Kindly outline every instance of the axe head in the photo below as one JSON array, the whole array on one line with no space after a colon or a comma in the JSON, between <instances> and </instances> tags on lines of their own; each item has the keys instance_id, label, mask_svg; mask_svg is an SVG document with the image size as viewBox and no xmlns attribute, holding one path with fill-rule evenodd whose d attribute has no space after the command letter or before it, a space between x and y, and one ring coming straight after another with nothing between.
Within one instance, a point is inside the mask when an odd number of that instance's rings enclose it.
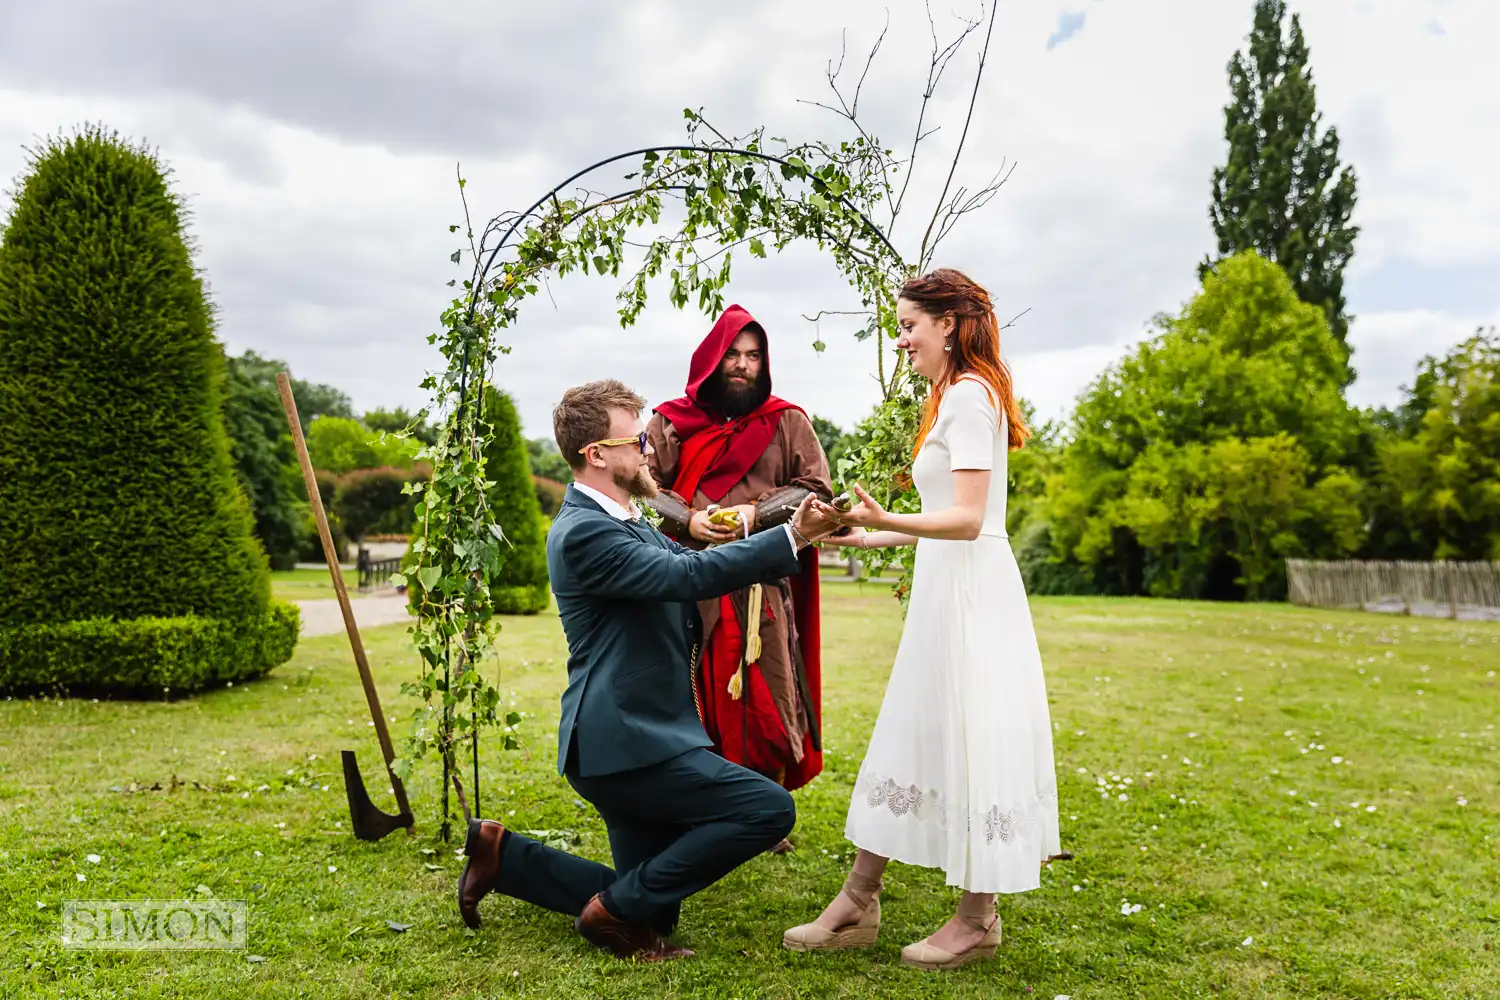
<instances>
[{"instance_id":1,"label":"axe head","mask_svg":"<svg viewBox=\"0 0 1500 1000\"><path fill-rule=\"evenodd\" d=\"M378 841L395 829L412 827L415 819L409 810L396 815L387 814L377 808L370 799L360 773L353 750L343 750L341 753L352 828L357 839L368 841Z\"/></svg>"}]
</instances>

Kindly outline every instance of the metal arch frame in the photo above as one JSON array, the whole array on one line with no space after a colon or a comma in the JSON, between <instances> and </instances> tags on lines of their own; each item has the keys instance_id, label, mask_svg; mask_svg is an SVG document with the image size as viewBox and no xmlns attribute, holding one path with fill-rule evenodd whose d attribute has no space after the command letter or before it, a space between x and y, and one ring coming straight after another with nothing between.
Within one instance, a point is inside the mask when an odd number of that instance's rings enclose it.
<instances>
[{"instance_id":1,"label":"metal arch frame","mask_svg":"<svg viewBox=\"0 0 1500 1000\"><path fill-rule=\"evenodd\" d=\"M523 224L536 216L537 211L575 181L605 166L651 153L692 152L711 157L714 153L746 157L788 167L796 166L783 157L751 149L695 144L675 144L639 148L600 160L570 175L512 219L500 240L485 255L482 236L479 253L484 259L473 278L464 323L471 324L477 310L485 281L501 251L511 244L511 240ZM898 263L904 259L882 229L842 194L833 198L860 218L867 233L872 233ZM469 396L470 347L466 344L459 386L459 399L454 418L461 426ZM473 817L480 816L479 748L478 729L476 724L472 729L473 769ZM450 785L449 756L444 754L442 832L446 843L448 828L448 794ZM638 188L623 192L580 210L569 222L635 192ZM485 228L485 235L501 228L501 216L495 216ZM481 397L474 408L473 419L482 419L483 401ZM668 185L656 190L686 191L690 185ZM449 661L445 655L444 670L446 686L449 679Z\"/></svg>"},{"instance_id":2,"label":"metal arch frame","mask_svg":"<svg viewBox=\"0 0 1500 1000\"><path fill-rule=\"evenodd\" d=\"M482 286L499 253L509 245L511 239L523 223L532 218L541 206L554 199L564 189L583 176L610 164L650 153L693 152L710 156L716 153L748 157L785 166L795 166L784 158L763 152L741 148L689 144L646 147L622 153L596 162L576 172L558 184L513 219L498 243L491 249L475 277L465 321L470 322L476 312ZM897 261L904 259L880 227L842 195L836 195L835 199L858 216L869 231L876 235ZM604 200L603 205L633 192L628 191ZM660 190L686 190L688 185L673 185ZM575 219L600 206L596 205L582 210ZM499 216L489 224L496 227Z\"/></svg>"}]
</instances>

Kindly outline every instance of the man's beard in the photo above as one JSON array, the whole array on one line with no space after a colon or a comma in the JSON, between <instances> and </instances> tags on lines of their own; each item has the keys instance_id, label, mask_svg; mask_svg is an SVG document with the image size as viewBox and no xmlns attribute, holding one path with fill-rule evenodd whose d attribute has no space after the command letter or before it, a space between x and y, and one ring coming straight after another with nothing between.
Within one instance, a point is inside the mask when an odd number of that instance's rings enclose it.
<instances>
[{"instance_id":1,"label":"man's beard","mask_svg":"<svg viewBox=\"0 0 1500 1000\"><path fill-rule=\"evenodd\" d=\"M616 477L615 484L633 499L650 499L659 495L659 487L652 476L648 466L642 465L633 477L626 478Z\"/></svg>"},{"instance_id":2,"label":"man's beard","mask_svg":"<svg viewBox=\"0 0 1500 1000\"><path fill-rule=\"evenodd\" d=\"M719 371L704 387L707 406L720 413L727 419L733 420L748 415L765 402L771 391L769 376L763 371L752 383L746 384L732 381Z\"/></svg>"}]
</instances>

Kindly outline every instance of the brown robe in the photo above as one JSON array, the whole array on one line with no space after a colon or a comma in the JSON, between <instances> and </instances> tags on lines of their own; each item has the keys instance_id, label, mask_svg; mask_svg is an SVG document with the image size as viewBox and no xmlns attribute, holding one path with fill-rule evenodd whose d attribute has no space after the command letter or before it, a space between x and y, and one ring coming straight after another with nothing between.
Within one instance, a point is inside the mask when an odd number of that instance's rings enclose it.
<instances>
[{"instance_id":1,"label":"brown robe","mask_svg":"<svg viewBox=\"0 0 1500 1000\"><path fill-rule=\"evenodd\" d=\"M826 501L832 497L829 463L809 418L798 409L785 410L770 444L741 481L731 488L718 502L723 508L759 502L778 490L793 486L808 489ZM797 761L801 761L808 720L794 670L790 628L793 618L789 585L784 579L775 586L764 586L761 625L762 651L758 666L768 685ZM668 487L676 481L680 441L674 427L659 413L653 415L646 432L654 453L648 459L650 471L663 492L675 496ZM705 641L711 636L720 616L720 601L716 599L699 603ZM705 509L712 501L700 491L692 498L676 497L694 509ZM733 594L736 607L746 608L748 588ZM700 549L703 543L684 536L682 543Z\"/></svg>"}]
</instances>

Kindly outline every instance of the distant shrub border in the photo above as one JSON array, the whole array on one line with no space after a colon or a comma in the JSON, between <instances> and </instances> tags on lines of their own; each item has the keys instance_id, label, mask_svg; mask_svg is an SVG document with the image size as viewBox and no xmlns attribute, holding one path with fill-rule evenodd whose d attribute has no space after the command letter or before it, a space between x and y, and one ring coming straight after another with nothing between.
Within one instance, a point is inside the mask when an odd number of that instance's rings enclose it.
<instances>
[{"instance_id":1,"label":"distant shrub border","mask_svg":"<svg viewBox=\"0 0 1500 1000\"><path fill-rule=\"evenodd\" d=\"M13 693L48 692L79 694L100 691L136 697L176 697L226 683L255 679L291 657L300 631L300 610L294 605L273 601L267 614L258 620L237 622L193 616L122 619L89 619L0 628L0 690Z\"/></svg>"},{"instance_id":2,"label":"distant shrub border","mask_svg":"<svg viewBox=\"0 0 1500 1000\"><path fill-rule=\"evenodd\" d=\"M544 517L551 518L556 515L565 499L567 484L553 479L533 474L532 479L535 491L541 511Z\"/></svg>"},{"instance_id":3,"label":"distant shrub border","mask_svg":"<svg viewBox=\"0 0 1500 1000\"><path fill-rule=\"evenodd\" d=\"M369 534L388 534L412 531L416 521L414 510L421 496L405 490L407 483L423 484L431 477L431 466L419 462L410 469L387 467L357 469L339 477L333 497L332 508L347 537L361 542Z\"/></svg>"}]
</instances>

